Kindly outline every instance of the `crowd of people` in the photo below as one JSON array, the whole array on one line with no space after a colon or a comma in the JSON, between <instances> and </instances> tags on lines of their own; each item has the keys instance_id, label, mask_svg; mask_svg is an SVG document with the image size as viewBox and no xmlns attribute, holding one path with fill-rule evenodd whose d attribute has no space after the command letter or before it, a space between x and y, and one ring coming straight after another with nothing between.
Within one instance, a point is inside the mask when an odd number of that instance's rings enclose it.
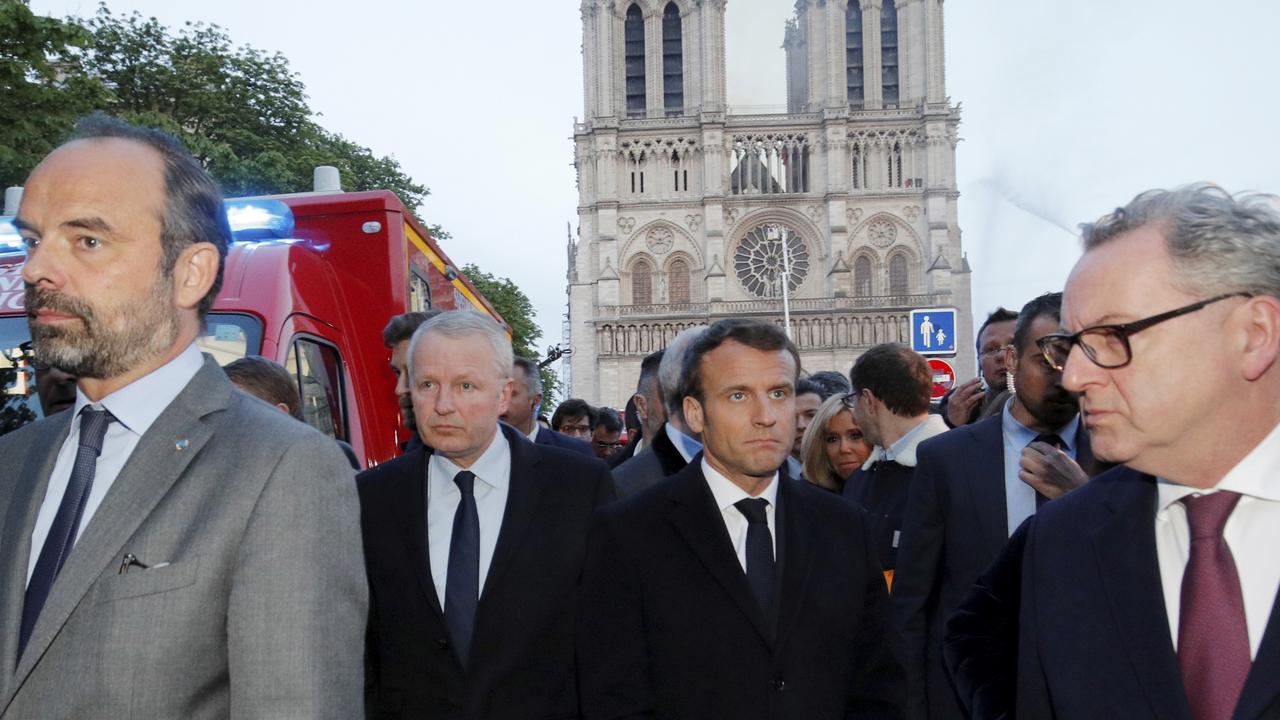
<instances>
[{"instance_id":1,"label":"crowd of people","mask_svg":"<svg viewBox=\"0 0 1280 720\"><path fill-rule=\"evenodd\" d=\"M686 330L645 360L624 413L569 398L545 418L538 363L514 356L507 336L490 317L460 310L390 317L383 336L409 438L400 457L362 471L350 450L299 421L297 388L281 366L253 356L221 368L194 345L220 281L228 234L217 188L188 152L168 135L95 116L34 170L15 221L29 248L23 275L35 357L75 383L59 411L0 440L0 718L191 717L514 719L1133 718L1280 718L1280 565L1268 556L1280 537L1280 208L1271 196L1233 196L1209 184L1146 193L1083 229L1084 252L1062 289L989 314L976 336L980 374L931 406L932 375L923 357L895 343L867 348L849 369L809 368L776 323L733 318Z\"/></svg>"}]
</instances>

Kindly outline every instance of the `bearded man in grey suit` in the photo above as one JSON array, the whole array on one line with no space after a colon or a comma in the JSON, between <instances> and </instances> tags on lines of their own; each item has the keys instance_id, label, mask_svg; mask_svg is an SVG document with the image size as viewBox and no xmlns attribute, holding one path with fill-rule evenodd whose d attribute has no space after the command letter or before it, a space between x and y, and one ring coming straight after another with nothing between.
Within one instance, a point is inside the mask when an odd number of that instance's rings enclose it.
<instances>
[{"instance_id":1,"label":"bearded man in grey suit","mask_svg":"<svg viewBox=\"0 0 1280 720\"><path fill-rule=\"evenodd\" d=\"M0 718L351 718L362 713L362 652L367 603L355 491L350 468L330 439L233 388L211 357L202 358L194 342L218 289L230 234L217 186L177 140L96 115L80 123L77 138L53 151L31 174L15 221L29 249L23 273L32 339L38 357L79 377L76 407L0 438L0 685Z\"/></svg>"}]
</instances>

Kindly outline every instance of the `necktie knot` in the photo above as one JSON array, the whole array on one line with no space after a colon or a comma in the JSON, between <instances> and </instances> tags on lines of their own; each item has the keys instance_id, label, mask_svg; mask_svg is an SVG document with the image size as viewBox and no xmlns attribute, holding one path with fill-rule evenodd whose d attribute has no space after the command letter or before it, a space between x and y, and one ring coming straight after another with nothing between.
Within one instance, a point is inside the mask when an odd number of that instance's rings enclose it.
<instances>
[{"instance_id":1,"label":"necktie knot","mask_svg":"<svg viewBox=\"0 0 1280 720\"><path fill-rule=\"evenodd\" d=\"M113 415L106 409L96 409L91 406L86 406L80 413L80 424L79 446L93 451L96 457L102 453L105 434L108 426L114 419Z\"/></svg>"},{"instance_id":2,"label":"necktie knot","mask_svg":"<svg viewBox=\"0 0 1280 720\"><path fill-rule=\"evenodd\" d=\"M1032 442L1042 442L1052 446L1059 450L1063 450L1067 447L1066 444L1059 435L1051 433L1047 433L1037 435Z\"/></svg>"},{"instance_id":3,"label":"necktie knot","mask_svg":"<svg viewBox=\"0 0 1280 720\"><path fill-rule=\"evenodd\" d=\"M1185 507L1192 540L1213 539L1221 539L1225 525L1241 496L1237 493L1226 491L1220 491L1215 493L1184 497L1181 501Z\"/></svg>"},{"instance_id":4,"label":"necktie knot","mask_svg":"<svg viewBox=\"0 0 1280 720\"><path fill-rule=\"evenodd\" d=\"M459 472L454 476L453 481L464 496L474 496L474 484L476 476L470 471L463 470Z\"/></svg>"},{"instance_id":5,"label":"necktie knot","mask_svg":"<svg viewBox=\"0 0 1280 720\"><path fill-rule=\"evenodd\" d=\"M758 523L767 525L766 509L769 503L766 499L760 498L748 498L740 500L734 504L736 508L747 520L749 525Z\"/></svg>"}]
</instances>

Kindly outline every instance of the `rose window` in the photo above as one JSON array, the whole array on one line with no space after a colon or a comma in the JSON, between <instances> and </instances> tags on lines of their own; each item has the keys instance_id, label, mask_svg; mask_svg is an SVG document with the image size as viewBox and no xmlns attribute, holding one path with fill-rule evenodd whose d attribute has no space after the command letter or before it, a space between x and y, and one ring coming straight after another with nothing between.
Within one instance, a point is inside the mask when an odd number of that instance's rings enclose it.
<instances>
[{"instance_id":1,"label":"rose window","mask_svg":"<svg viewBox=\"0 0 1280 720\"><path fill-rule=\"evenodd\" d=\"M809 270L809 252L800 234L787 226L775 223L767 223L748 231L738 246L733 258L735 273L746 290L756 297L765 298L781 298L783 294L782 279L787 276L788 293L794 292L804 280ZM788 277L786 271L788 265L790 272Z\"/></svg>"}]
</instances>

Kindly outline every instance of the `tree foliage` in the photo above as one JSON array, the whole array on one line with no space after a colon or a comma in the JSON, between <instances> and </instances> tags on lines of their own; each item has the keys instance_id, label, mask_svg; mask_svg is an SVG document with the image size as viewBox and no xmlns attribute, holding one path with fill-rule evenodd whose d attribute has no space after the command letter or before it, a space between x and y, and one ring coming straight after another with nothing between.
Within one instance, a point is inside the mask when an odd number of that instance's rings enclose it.
<instances>
[{"instance_id":1,"label":"tree foliage","mask_svg":"<svg viewBox=\"0 0 1280 720\"><path fill-rule=\"evenodd\" d=\"M0 5L0 186L21 185L32 168L68 134L76 119L98 107L107 95L102 83L88 75L83 62L84 52L93 40L90 32L75 23L38 16L32 13L25 1L1 0Z\"/></svg>"},{"instance_id":2,"label":"tree foliage","mask_svg":"<svg viewBox=\"0 0 1280 720\"><path fill-rule=\"evenodd\" d=\"M520 288L508 278L500 278L485 272L472 263L463 266L463 272L467 277L503 317L511 328L513 350L516 355L539 362L543 356L537 349L537 344L543 335L535 321L536 313L530 300ZM549 368L542 368L541 373L544 400L543 408L555 407L561 388L559 377Z\"/></svg>"},{"instance_id":3,"label":"tree foliage","mask_svg":"<svg viewBox=\"0 0 1280 720\"><path fill-rule=\"evenodd\" d=\"M354 141L322 128L313 118L303 82L283 55L235 44L220 26L196 22L172 30L137 13L116 15L101 3L95 16L82 23L72 18L62 21L33 16L24 0L1 0L0 13L0 88L5 90L0 136L0 171L6 184L20 184L36 162L67 134L76 117L96 109L139 124L158 127L179 136L230 196L310 191L314 166L332 165L340 169L346 190L393 190L409 208L416 209L430 192L407 175L393 157L379 156ZM8 101L10 86L16 87L18 102Z\"/></svg>"}]
</instances>

